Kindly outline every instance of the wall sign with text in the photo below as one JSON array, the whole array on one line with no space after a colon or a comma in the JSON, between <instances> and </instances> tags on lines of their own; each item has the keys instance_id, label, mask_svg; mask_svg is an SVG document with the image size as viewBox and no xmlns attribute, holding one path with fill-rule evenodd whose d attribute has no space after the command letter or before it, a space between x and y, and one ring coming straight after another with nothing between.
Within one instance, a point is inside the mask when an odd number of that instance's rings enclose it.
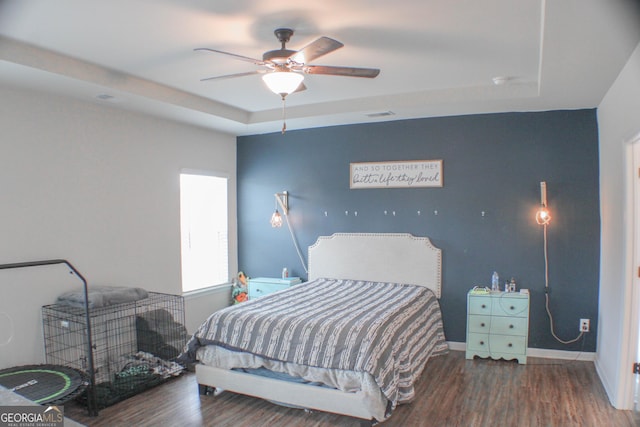
<instances>
[{"instance_id":1,"label":"wall sign with text","mask_svg":"<svg viewBox=\"0 0 640 427\"><path fill-rule=\"evenodd\" d=\"M442 160L420 160L416 161L378 162L370 162L350 163L350 189L356 189L379 188L406 188L439 187L443 187L442 168Z\"/></svg>"}]
</instances>

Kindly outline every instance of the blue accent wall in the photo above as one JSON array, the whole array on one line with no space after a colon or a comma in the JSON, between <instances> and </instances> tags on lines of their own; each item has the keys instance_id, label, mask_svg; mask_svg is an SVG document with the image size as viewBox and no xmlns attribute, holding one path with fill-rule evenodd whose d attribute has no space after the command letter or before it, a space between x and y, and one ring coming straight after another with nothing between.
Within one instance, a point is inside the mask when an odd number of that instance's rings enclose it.
<instances>
[{"instance_id":1,"label":"blue accent wall","mask_svg":"<svg viewBox=\"0 0 640 427\"><path fill-rule=\"evenodd\" d=\"M283 135L279 133L239 137L237 158L238 188L238 226L239 266L250 277L278 277L286 265L293 276L307 278L286 226L276 229L270 228L269 219L275 208L274 193L286 190L290 193L290 221L306 262L306 249L320 236L340 232L404 232L429 237L443 252L443 289L441 301L446 336L449 341L465 341L466 319L466 293L475 285L490 285L492 271L498 271L502 283L514 276L519 287L531 289L529 346L537 348L596 351L600 233L598 139L596 110L584 110L491 114L422 119L288 131ZM425 160L441 160L443 164L443 188L349 189L349 166L351 162ZM545 283L543 247L543 228L534 221L535 210L540 204L540 181L547 181L548 202L553 218L548 228L549 294L556 335L565 340L577 337L579 318L591 318L591 333L575 344L563 345L553 338L545 308Z\"/></svg>"}]
</instances>

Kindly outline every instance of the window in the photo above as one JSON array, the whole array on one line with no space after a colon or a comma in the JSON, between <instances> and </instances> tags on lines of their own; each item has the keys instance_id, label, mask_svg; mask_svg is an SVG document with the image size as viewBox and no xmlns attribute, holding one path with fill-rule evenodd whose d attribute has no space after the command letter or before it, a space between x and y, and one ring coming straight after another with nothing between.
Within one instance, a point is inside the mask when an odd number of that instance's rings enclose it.
<instances>
[{"instance_id":1,"label":"window","mask_svg":"<svg viewBox=\"0 0 640 427\"><path fill-rule=\"evenodd\" d=\"M183 292L193 291L224 283L229 282L228 251L227 184L229 180L225 177L193 173L180 173L180 200L182 287Z\"/></svg>"}]
</instances>

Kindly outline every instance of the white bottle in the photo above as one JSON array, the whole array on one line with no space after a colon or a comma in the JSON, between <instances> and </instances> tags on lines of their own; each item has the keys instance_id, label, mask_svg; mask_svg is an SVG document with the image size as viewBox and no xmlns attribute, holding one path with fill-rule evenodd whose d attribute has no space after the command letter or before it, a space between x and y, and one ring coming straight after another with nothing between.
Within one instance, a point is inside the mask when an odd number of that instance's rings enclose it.
<instances>
[{"instance_id":1,"label":"white bottle","mask_svg":"<svg viewBox=\"0 0 640 427\"><path fill-rule=\"evenodd\" d=\"M499 277L498 273L494 271L492 277L492 291L500 291L500 286Z\"/></svg>"}]
</instances>

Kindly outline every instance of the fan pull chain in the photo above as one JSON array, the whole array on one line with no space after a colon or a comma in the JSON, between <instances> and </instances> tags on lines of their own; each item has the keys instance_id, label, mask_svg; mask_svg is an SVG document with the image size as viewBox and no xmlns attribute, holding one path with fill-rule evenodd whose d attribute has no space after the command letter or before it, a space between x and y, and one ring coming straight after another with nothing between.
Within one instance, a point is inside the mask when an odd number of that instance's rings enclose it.
<instances>
[{"instance_id":1,"label":"fan pull chain","mask_svg":"<svg viewBox=\"0 0 640 427\"><path fill-rule=\"evenodd\" d=\"M285 134L286 130L286 103L285 96L282 96L282 102L283 100L282 109L283 125L282 130L282 134Z\"/></svg>"}]
</instances>

